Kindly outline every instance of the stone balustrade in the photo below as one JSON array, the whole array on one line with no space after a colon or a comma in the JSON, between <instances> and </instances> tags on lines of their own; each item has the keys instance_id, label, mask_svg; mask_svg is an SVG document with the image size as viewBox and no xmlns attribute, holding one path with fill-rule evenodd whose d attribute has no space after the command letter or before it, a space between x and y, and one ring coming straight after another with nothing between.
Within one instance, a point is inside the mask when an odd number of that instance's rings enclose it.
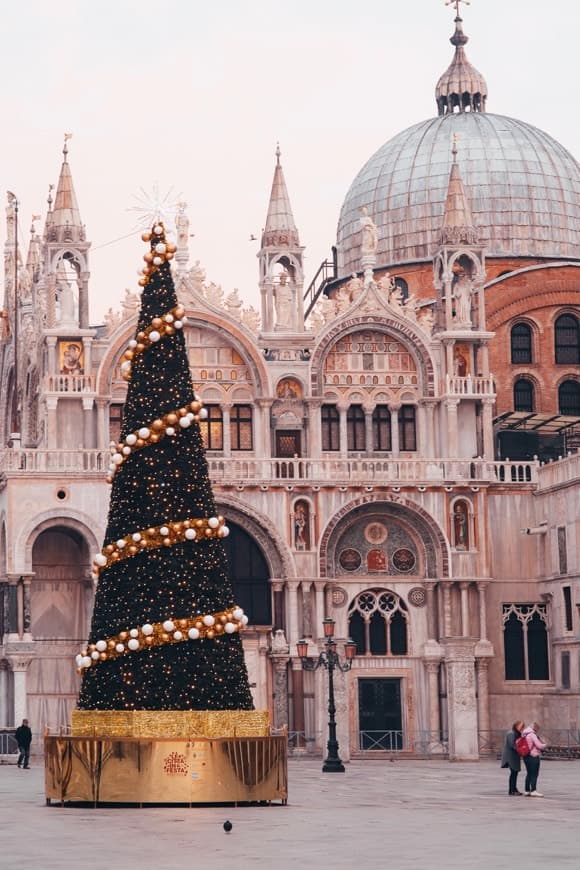
<instances>
[{"instance_id":1,"label":"stone balustrade","mask_svg":"<svg viewBox=\"0 0 580 870\"><path fill-rule=\"evenodd\" d=\"M514 484L538 483L539 463L506 461L398 458L394 459L288 459L216 458L209 455L208 462L211 480L217 484L243 486L257 484L291 485L300 482L316 485L347 485L355 483L371 486L378 484L405 484L430 485L456 482ZM107 472L110 459L109 450L63 450L7 449L0 452L0 472L9 473L48 472Z\"/></svg>"},{"instance_id":2,"label":"stone balustrade","mask_svg":"<svg viewBox=\"0 0 580 870\"><path fill-rule=\"evenodd\" d=\"M94 384L92 375L76 374L53 374L45 376L45 388L47 392L62 394L73 394L94 392Z\"/></svg>"},{"instance_id":3,"label":"stone balustrade","mask_svg":"<svg viewBox=\"0 0 580 870\"><path fill-rule=\"evenodd\" d=\"M541 491L559 485L574 481L580 480L580 451L573 455L538 467L538 486Z\"/></svg>"},{"instance_id":4,"label":"stone balustrade","mask_svg":"<svg viewBox=\"0 0 580 870\"><path fill-rule=\"evenodd\" d=\"M446 394L454 396L461 396L467 398L480 397L484 396L489 397L495 396L494 384L492 375L475 377L470 375L464 376L452 376L446 375Z\"/></svg>"}]
</instances>

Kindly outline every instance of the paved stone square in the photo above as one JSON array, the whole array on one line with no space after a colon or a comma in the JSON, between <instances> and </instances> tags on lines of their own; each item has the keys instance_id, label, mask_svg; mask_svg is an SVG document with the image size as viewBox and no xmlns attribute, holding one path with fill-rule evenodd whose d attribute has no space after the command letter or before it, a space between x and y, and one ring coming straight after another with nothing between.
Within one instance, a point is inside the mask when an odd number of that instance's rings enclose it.
<instances>
[{"instance_id":1,"label":"paved stone square","mask_svg":"<svg viewBox=\"0 0 580 870\"><path fill-rule=\"evenodd\" d=\"M153 867L163 870L200 866L220 870L228 868L333 868L415 870L426 868L550 868L554 870L579 866L578 823L580 816L580 762L544 761L539 784L546 797L541 799L507 797L507 776L494 759L471 764L453 764L443 761L361 761L349 763L345 774L322 774L319 760L291 760L289 767L290 789L288 807L168 807L100 809L45 807L42 761L38 758L30 771L20 771L13 765L0 767L0 866L11 870L65 868L77 870L102 870ZM233 823L233 831L226 836L221 826L228 817Z\"/></svg>"}]
</instances>

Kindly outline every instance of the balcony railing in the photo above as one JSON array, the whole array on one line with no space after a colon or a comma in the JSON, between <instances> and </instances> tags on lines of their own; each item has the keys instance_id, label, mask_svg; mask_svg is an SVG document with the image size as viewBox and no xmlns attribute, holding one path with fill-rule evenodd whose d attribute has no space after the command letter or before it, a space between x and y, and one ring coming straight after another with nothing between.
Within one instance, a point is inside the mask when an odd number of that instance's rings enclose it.
<instances>
[{"instance_id":1,"label":"balcony railing","mask_svg":"<svg viewBox=\"0 0 580 870\"><path fill-rule=\"evenodd\" d=\"M93 379L92 375L68 374L58 374L56 375L47 375L45 378L45 388L47 392L71 394L85 393L94 391Z\"/></svg>"},{"instance_id":2,"label":"balcony railing","mask_svg":"<svg viewBox=\"0 0 580 870\"><path fill-rule=\"evenodd\" d=\"M573 481L580 480L580 452L561 460L543 465L538 469L538 485L541 490Z\"/></svg>"},{"instance_id":3,"label":"balcony railing","mask_svg":"<svg viewBox=\"0 0 580 870\"><path fill-rule=\"evenodd\" d=\"M485 377L459 376L452 376L446 375L446 391L448 395L471 397L491 396L495 395L493 379L491 375Z\"/></svg>"},{"instance_id":4,"label":"balcony railing","mask_svg":"<svg viewBox=\"0 0 580 870\"><path fill-rule=\"evenodd\" d=\"M213 458L208 458L210 477L215 484L243 487L251 484L274 485L292 485L299 483L342 486L355 483L363 485L409 483L426 486L441 483L467 482L474 483L527 484L537 483L539 467L538 463L505 461L400 458L402 459L265 459ZM7 449L0 452L0 472L9 473L101 472L106 475L111 457L108 450L81 450Z\"/></svg>"}]
</instances>

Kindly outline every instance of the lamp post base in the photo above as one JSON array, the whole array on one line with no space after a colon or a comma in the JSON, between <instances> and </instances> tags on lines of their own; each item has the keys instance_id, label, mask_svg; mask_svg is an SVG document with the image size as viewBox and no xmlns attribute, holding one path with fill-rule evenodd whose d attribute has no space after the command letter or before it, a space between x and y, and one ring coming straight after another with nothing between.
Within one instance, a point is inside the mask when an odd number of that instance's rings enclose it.
<instances>
[{"instance_id":1,"label":"lamp post base","mask_svg":"<svg viewBox=\"0 0 580 870\"><path fill-rule=\"evenodd\" d=\"M339 757L333 758L328 757L325 760L322 767L322 772L345 772L345 768Z\"/></svg>"}]
</instances>

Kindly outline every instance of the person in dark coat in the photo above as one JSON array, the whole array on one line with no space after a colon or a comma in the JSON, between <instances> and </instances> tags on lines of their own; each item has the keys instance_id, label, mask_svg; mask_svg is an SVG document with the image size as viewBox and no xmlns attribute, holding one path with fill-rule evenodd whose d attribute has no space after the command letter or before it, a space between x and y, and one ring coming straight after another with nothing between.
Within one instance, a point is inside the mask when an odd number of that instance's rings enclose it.
<instances>
[{"instance_id":1,"label":"person in dark coat","mask_svg":"<svg viewBox=\"0 0 580 870\"><path fill-rule=\"evenodd\" d=\"M18 759L17 766L25 769L29 769L29 765L30 747L32 739L32 733L27 719L23 719L20 727L16 729L15 736L20 754Z\"/></svg>"},{"instance_id":2,"label":"person in dark coat","mask_svg":"<svg viewBox=\"0 0 580 870\"><path fill-rule=\"evenodd\" d=\"M515 795L519 796L523 794L517 788L517 777L521 767L521 759L515 747L515 742L521 735L525 723L518 719L506 734L501 760L501 767L510 769L508 792L510 796Z\"/></svg>"}]
</instances>

